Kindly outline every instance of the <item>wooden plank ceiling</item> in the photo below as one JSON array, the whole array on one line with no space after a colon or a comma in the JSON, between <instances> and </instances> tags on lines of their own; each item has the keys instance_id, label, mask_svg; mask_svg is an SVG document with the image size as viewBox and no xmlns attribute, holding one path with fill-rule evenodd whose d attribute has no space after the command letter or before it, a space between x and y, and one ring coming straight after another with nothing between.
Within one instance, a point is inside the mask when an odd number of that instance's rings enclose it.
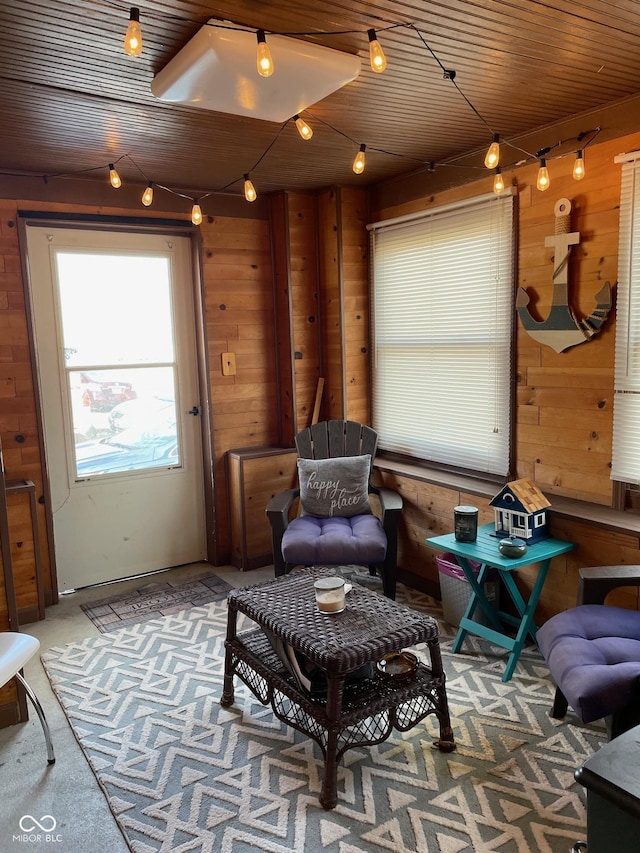
<instances>
[{"instance_id":1,"label":"wooden plank ceiling","mask_svg":"<svg viewBox=\"0 0 640 853\"><path fill-rule=\"evenodd\" d=\"M122 45L131 7L112 0L4 0L0 33L0 110L2 114L0 170L3 174L53 175L86 170L86 177L106 178L105 164L116 159L123 179L143 184L147 179L193 195L223 190L241 195L243 173L250 171L258 192L320 188L332 185L369 185L426 168L430 164L480 169L493 132L515 145L503 147L503 165L512 164L537 152L519 148L527 133L568 116L585 113L585 131L595 127L600 106L629 98L640 91L640 4L635 0L550 0L437 0L433 2L382 0L314 0L310 2L240 0L217 3L151 0L139 6L144 48L140 58L125 56ZM359 78L308 109L304 116L315 131L312 141L303 142L291 122L279 133L281 124L160 102L149 89L153 78L211 17L268 33L287 33L362 57ZM384 74L374 74L369 67L367 29L375 27L389 63ZM368 146L365 173L357 177L350 167L360 144ZM445 71L455 70L455 80L446 79ZM565 145L579 148L575 138Z\"/></svg>"}]
</instances>

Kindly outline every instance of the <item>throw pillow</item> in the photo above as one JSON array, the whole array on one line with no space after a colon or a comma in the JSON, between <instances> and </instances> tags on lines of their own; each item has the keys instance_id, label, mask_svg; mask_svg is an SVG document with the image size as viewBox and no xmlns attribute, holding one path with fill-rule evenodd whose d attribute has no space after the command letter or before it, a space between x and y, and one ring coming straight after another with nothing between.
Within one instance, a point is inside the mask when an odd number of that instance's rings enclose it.
<instances>
[{"instance_id":1,"label":"throw pillow","mask_svg":"<svg viewBox=\"0 0 640 853\"><path fill-rule=\"evenodd\" d=\"M303 514L326 518L335 516L348 517L370 513L368 490L371 456L368 454L360 456L331 458L318 460L299 458L297 463L300 487L300 496Z\"/></svg>"}]
</instances>

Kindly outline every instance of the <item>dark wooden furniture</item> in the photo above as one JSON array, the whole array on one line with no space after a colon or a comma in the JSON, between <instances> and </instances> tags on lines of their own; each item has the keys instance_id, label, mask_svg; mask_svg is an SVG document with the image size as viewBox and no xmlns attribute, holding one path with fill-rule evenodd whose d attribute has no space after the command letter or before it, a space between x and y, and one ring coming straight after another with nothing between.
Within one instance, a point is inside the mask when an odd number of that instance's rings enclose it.
<instances>
[{"instance_id":1,"label":"dark wooden furniture","mask_svg":"<svg viewBox=\"0 0 640 853\"><path fill-rule=\"evenodd\" d=\"M6 495L27 495L29 502L29 507L32 531L35 575L36 582L38 619L45 620L45 602L43 572L40 547L37 510L36 488L33 481L25 479L6 479Z\"/></svg>"},{"instance_id":2,"label":"dark wooden furniture","mask_svg":"<svg viewBox=\"0 0 640 853\"><path fill-rule=\"evenodd\" d=\"M7 509L5 473L1 442L0 445L0 557L2 565L2 571L0 577L0 631L7 631L18 632L19 626L11 554ZM0 727L11 725L28 719L28 715L25 691L17 689L16 684L13 680L0 688Z\"/></svg>"},{"instance_id":3,"label":"dark wooden furniture","mask_svg":"<svg viewBox=\"0 0 640 853\"><path fill-rule=\"evenodd\" d=\"M575 778L587 789L587 853L609 853L613 850L630 851L638 849L640 834L640 725L629 730L603 746L576 771Z\"/></svg>"},{"instance_id":4,"label":"dark wooden furniture","mask_svg":"<svg viewBox=\"0 0 640 853\"><path fill-rule=\"evenodd\" d=\"M450 752L455 746L450 720L439 644L437 621L357 585L348 594L346 611L330 616L320 614L316 607L313 582L318 576L335 574L335 570L327 568L306 568L262 584L229 592L224 684L221 705L230 706L234 698L233 678L237 675L263 704L271 704L276 717L316 740L325 758L325 775L319 801L325 809L331 809L337 804L337 763L347 749L380 743L388 738L393 728L404 732L431 713L437 716L440 728L439 749ZM273 649L262 627L304 655L325 673L328 687L326 698L314 698L300 687ZM415 672L401 679L392 679L373 668L373 677L349 682L349 676L367 664L377 662L386 655L420 643L426 643L430 658L430 666L419 663ZM260 627L237 634L238 613L245 614Z\"/></svg>"},{"instance_id":5,"label":"dark wooden furniture","mask_svg":"<svg viewBox=\"0 0 640 853\"><path fill-rule=\"evenodd\" d=\"M12 565L6 496L7 492L1 442L0 444L0 556L2 563L2 596L0 600L0 630L6 630L17 631L19 627Z\"/></svg>"},{"instance_id":6,"label":"dark wooden furniture","mask_svg":"<svg viewBox=\"0 0 640 853\"><path fill-rule=\"evenodd\" d=\"M297 433L295 440L298 456L307 459L323 459L353 456L370 455L372 471L377 447L377 432L370 427L353 421L332 420L317 423ZM391 598L395 598L397 562L398 525L403 504L402 497L391 489L378 487L369 482L369 494L375 496L379 505L379 511L373 510L379 517L381 527L386 538L386 554L381 564L355 563L344 555L339 563L334 559L322 561L336 566L341 563L368 565L371 575L379 570L382 577L384 593ZM283 538L289 526L292 508L301 491L297 488L287 490L273 497L267 505L266 512L271 527L274 568L276 576L284 575L294 565L286 562L283 552ZM312 565L315 561L310 559L297 565Z\"/></svg>"}]
</instances>

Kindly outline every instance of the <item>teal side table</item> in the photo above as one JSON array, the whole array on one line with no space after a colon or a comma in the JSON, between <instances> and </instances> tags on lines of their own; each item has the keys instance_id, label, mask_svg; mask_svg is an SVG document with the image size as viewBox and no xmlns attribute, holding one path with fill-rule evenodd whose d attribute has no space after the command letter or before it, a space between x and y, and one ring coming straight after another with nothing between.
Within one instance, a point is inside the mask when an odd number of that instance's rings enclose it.
<instances>
[{"instance_id":1,"label":"teal side table","mask_svg":"<svg viewBox=\"0 0 640 853\"><path fill-rule=\"evenodd\" d=\"M552 538L546 538L528 546L526 554L517 558L503 557L498 550L499 539L494 535L495 525L491 523L479 527L476 541L471 543L457 541L453 533L425 539L427 544L437 549L454 555L471 587L471 595L452 648L453 653L458 653L467 634L474 634L510 651L502 682L508 681L512 676L528 635L535 641L537 628L534 622L534 615L547 575L551 559L573 549L576 544ZM496 610L486 598L484 592L484 581L491 568L497 570L502 586L506 589L516 608L518 617ZM538 573L528 601L523 599L512 574L516 569L539 563ZM488 627L472 620L477 606L481 607L489 622ZM477 576L471 568L470 560L479 562L481 566ZM516 628L515 637L505 633L507 624Z\"/></svg>"}]
</instances>

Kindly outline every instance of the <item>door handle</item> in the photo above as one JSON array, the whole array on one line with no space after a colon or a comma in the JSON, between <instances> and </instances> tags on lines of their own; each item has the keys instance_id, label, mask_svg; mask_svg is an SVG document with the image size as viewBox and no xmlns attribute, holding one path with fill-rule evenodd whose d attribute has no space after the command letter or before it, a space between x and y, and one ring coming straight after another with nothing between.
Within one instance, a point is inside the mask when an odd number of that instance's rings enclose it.
<instances>
[{"instance_id":1,"label":"door handle","mask_svg":"<svg viewBox=\"0 0 640 853\"><path fill-rule=\"evenodd\" d=\"M200 414L200 410L199 407L194 405L191 410L189 410L188 414L190 414L194 416L198 416Z\"/></svg>"}]
</instances>

